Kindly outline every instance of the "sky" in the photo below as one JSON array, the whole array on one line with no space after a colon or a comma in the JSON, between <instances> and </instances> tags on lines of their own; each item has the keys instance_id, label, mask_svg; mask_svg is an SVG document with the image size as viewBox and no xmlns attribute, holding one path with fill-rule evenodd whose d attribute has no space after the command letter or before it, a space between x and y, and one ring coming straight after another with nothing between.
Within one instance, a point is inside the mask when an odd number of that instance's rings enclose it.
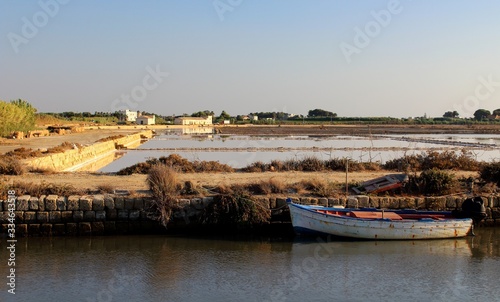
<instances>
[{"instance_id":1,"label":"sky","mask_svg":"<svg viewBox=\"0 0 500 302\"><path fill-rule=\"evenodd\" d=\"M0 100L25 99L42 112L139 110L165 115L178 115L205 110L214 111L217 115L223 110L232 115L274 111L302 114L316 108L336 112L339 116L360 117L398 117L441 116L447 111L457 111L461 117L471 117L477 109L494 110L500 108L500 1L488 0L481 1L341 0L177 0L151 1L40 0L36 1L0 0Z\"/></svg>"}]
</instances>

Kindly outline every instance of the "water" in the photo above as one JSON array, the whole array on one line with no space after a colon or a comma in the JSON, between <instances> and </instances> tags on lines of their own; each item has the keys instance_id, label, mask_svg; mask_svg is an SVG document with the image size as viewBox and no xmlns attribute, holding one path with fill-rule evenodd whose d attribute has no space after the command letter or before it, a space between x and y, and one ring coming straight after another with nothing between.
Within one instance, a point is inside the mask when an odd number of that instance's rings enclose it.
<instances>
[{"instance_id":1,"label":"water","mask_svg":"<svg viewBox=\"0 0 500 302\"><path fill-rule=\"evenodd\" d=\"M138 236L75 238L19 238L16 253L16 296L8 294L5 281L0 284L0 301L498 301L500 290L498 286L498 269L500 265L500 230L492 228L475 229L477 236L454 240L414 241L340 241L324 242L325 238L297 239L290 241L265 239L253 240L186 238L159 236ZM2 240L2 261L0 271L7 275L5 240Z\"/></svg>"},{"instance_id":2,"label":"water","mask_svg":"<svg viewBox=\"0 0 500 302\"><path fill-rule=\"evenodd\" d=\"M101 172L114 172L147 159L177 154L192 161L197 160L211 160L230 165L234 168L241 168L257 161L268 162L276 160L302 159L311 156L326 160L333 158L348 158L362 162L384 162L401 157L405 155L422 153L431 150L442 151L449 150L460 153L465 148L475 160L492 161L499 159L500 135L418 135L410 135L402 136L388 135L371 137L349 136L318 137L304 136L274 137L239 136L207 135L186 135L167 133L158 136L142 145L136 150L130 150L121 158L99 170Z\"/></svg>"}]
</instances>

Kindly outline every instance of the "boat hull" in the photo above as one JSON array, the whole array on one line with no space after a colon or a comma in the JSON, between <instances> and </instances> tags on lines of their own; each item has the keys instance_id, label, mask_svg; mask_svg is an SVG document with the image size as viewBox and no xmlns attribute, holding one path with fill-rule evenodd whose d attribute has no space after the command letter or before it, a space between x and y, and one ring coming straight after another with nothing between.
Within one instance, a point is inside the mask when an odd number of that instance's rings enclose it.
<instances>
[{"instance_id":1,"label":"boat hull","mask_svg":"<svg viewBox=\"0 0 500 302\"><path fill-rule=\"evenodd\" d=\"M344 216L326 214L317 212L318 207L308 207L308 206L289 203L290 212L293 228L298 233L318 233L344 237L363 239L386 240L438 239L463 237L467 236L472 227L472 219L468 218L435 220L431 219L392 220L390 219L363 219Z\"/></svg>"}]
</instances>

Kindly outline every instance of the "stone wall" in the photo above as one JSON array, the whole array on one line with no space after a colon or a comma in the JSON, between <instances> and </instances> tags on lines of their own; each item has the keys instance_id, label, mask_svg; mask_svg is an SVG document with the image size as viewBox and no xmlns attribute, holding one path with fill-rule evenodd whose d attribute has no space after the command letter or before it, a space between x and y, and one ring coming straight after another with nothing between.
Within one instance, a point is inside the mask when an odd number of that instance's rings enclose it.
<instances>
[{"instance_id":1,"label":"stone wall","mask_svg":"<svg viewBox=\"0 0 500 302\"><path fill-rule=\"evenodd\" d=\"M152 218L154 214L151 210L152 200L147 197L130 197L105 194L107 195L63 196L52 195L36 197L26 195L17 197L15 215L16 237L26 236L95 235L140 233L145 234L165 232L165 228ZM358 196L347 198L324 198L296 197L291 199L296 203L329 206L340 205L348 207L370 207L396 209L450 210L459 208L466 197L379 197ZM181 228L194 223L194 218L209 204L213 202L213 197L203 197L205 198L178 199L177 204L179 208L173 215L173 225ZM267 204L272 214L271 222L290 222L288 210L285 197L257 197L255 198ZM500 196L488 196L486 205L488 218L484 221L482 225L494 225L500 217ZM6 201L2 201L0 214L1 234L7 234L8 208Z\"/></svg>"},{"instance_id":2,"label":"stone wall","mask_svg":"<svg viewBox=\"0 0 500 302\"><path fill-rule=\"evenodd\" d=\"M134 148L140 145L142 139L148 138L152 137L152 130L144 130L134 134L104 142L99 142L85 147L68 150L64 152L51 154L46 156L29 159L23 161L26 166L36 169L45 169L57 171L87 171L86 167L93 167L90 169L95 170L95 166L91 164L105 157L112 155L117 149L130 148Z\"/></svg>"}]
</instances>

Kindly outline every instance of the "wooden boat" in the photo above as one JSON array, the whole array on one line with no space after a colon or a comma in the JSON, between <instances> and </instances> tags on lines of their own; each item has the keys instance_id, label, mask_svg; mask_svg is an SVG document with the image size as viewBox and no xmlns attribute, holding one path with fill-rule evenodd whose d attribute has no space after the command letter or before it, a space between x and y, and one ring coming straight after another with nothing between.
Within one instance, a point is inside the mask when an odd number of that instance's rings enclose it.
<instances>
[{"instance_id":1,"label":"wooden boat","mask_svg":"<svg viewBox=\"0 0 500 302\"><path fill-rule=\"evenodd\" d=\"M363 239L393 240L436 239L465 237L473 230L473 218L457 218L453 216L452 212L438 211L394 210L383 210L371 208L360 209L327 207L295 204L289 198L287 201L289 206L292 224L295 231L300 234L307 233L319 233L336 236Z\"/></svg>"}]
</instances>

